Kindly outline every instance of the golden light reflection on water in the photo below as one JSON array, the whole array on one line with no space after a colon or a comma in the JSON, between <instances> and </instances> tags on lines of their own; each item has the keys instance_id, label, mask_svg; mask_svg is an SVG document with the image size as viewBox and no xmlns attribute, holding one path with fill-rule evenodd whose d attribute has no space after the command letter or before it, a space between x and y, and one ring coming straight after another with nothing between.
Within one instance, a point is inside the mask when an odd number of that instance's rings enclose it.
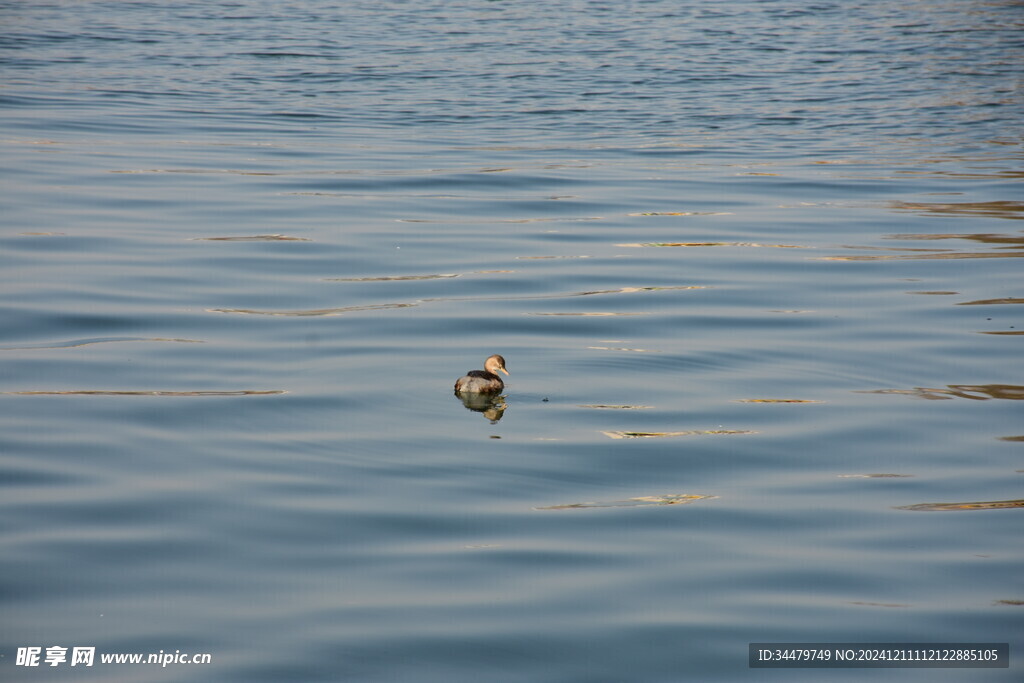
<instances>
[{"instance_id":1,"label":"golden light reflection on water","mask_svg":"<svg viewBox=\"0 0 1024 683\"><path fill-rule=\"evenodd\" d=\"M640 248L651 247L688 247L692 248L707 247L740 247L763 248L772 248L805 249L809 247L799 245L777 244L765 244L749 242L650 242L648 243L628 243L618 244L615 246L622 247Z\"/></svg>"},{"instance_id":2,"label":"golden light reflection on water","mask_svg":"<svg viewBox=\"0 0 1024 683\"><path fill-rule=\"evenodd\" d=\"M1000 399L1007 400L1024 400L1024 386L1014 385L988 384L990 385L947 385L947 389L938 389L918 387L906 390L894 389L859 391L854 393L904 395L931 400L949 400L955 398L962 398L976 400Z\"/></svg>"},{"instance_id":3,"label":"golden light reflection on water","mask_svg":"<svg viewBox=\"0 0 1024 683\"><path fill-rule=\"evenodd\" d=\"M1024 247L1024 235L1020 236L998 233L907 233L887 235L884 239L909 241L916 240L930 241L945 240L966 240L995 245L1010 245L1014 247Z\"/></svg>"},{"instance_id":4,"label":"golden light reflection on water","mask_svg":"<svg viewBox=\"0 0 1024 683\"><path fill-rule=\"evenodd\" d=\"M949 260L970 259L1001 258L1024 257L1024 251L1018 252L1008 252L951 252L920 254L881 255L860 255L820 257L814 260L833 261L872 261L895 260ZM864 247L848 247L852 249L864 249Z\"/></svg>"},{"instance_id":5,"label":"golden light reflection on water","mask_svg":"<svg viewBox=\"0 0 1024 683\"><path fill-rule=\"evenodd\" d=\"M1007 298L1002 298L978 300L958 303L957 305L991 305L1014 304L1024 304L1024 298L1020 298L1006 297Z\"/></svg>"},{"instance_id":6,"label":"golden light reflection on water","mask_svg":"<svg viewBox=\"0 0 1024 683\"><path fill-rule=\"evenodd\" d=\"M1024 500L1009 500L1007 501L956 502L954 503L927 503L896 507L895 509L915 511L951 511L974 510L986 510L1001 509L1024 508Z\"/></svg>"},{"instance_id":7,"label":"golden light reflection on water","mask_svg":"<svg viewBox=\"0 0 1024 683\"><path fill-rule=\"evenodd\" d=\"M887 235L883 239L901 241L927 241L960 240L975 243L971 246L983 245L992 246L991 250L983 251L946 248L924 248L861 246L845 245L844 249L872 251L902 252L897 254L876 255L872 254L821 257L816 260L847 261L901 260L942 260L1019 257L1024 256L1024 236L1014 234L996 233L916 233ZM1024 216L1013 216L1019 218Z\"/></svg>"},{"instance_id":8,"label":"golden light reflection on water","mask_svg":"<svg viewBox=\"0 0 1024 683\"><path fill-rule=\"evenodd\" d=\"M614 501L573 503L533 508L537 510L554 510L588 508L627 507L678 505L688 504L702 500L718 499L718 496L708 495L680 494L653 496L645 496Z\"/></svg>"},{"instance_id":9,"label":"golden light reflection on water","mask_svg":"<svg viewBox=\"0 0 1024 683\"><path fill-rule=\"evenodd\" d=\"M735 399L734 402L746 403L769 404L774 404L778 403L783 404L809 404L822 403L824 401L804 399Z\"/></svg>"},{"instance_id":10,"label":"golden light reflection on water","mask_svg":"<svg viewBox=\"0 0 1024 683\"><path fill-rule=\"evenodd\" d=\"M718 429L716 430L691 430L681 431L659 432L617 431L602 431L601 433L613 439L656 438L705 435L730 435L755 434L755 431L747 430L732 430Z\"/></svg>"},{"instance_id":11,"label":"golden light reflection on water","mask_svg":"<svg viewBox=\"0 0 1024 683\"><path fill-rule=\"evenodd\" d=\"M895 201L888 204L889 208L899 211L909 211L925 215L936 215L1014 219L1024 219L1024 202L1005 201L947 203L913 202L905 202Z\"/></svg>"}]
</instances>

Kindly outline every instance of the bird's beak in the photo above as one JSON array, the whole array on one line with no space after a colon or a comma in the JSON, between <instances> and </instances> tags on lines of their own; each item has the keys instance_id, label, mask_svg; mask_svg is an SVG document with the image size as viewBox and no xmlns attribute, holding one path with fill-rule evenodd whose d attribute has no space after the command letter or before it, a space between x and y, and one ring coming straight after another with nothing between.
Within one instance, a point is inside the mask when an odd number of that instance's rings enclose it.
<instances>
[{"instance_id":1,"label":"bird's beak","mask_svg":"<svg viewBox=\"0 0 1024 683\"><path fill-rule=\"evenodd\" d=\"M508 376L509 374L509 372L503 367L501 368L499 368L499 370Z\"/></svg>"}]
</instances>

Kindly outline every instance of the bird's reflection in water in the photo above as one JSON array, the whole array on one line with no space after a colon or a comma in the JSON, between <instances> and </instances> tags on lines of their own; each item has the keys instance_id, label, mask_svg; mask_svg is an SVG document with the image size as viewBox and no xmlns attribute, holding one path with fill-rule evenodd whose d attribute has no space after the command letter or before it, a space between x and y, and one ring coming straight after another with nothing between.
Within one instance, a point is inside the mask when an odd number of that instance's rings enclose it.
<instances>
[{"instance_id":1,"label":"bird's reflection in water","mask_svg":"<svg viewBox=\"0 0 1024 683\"><path fill-rule=\"evenodd\" d=\"M479 412L493 424L499 421L502 417L507 405L505 402L504 397L498 394L488 394L472 392L459 392L455 391L454 395L461 400L465 408L477 412Z\"/></svg>"}]
</instances>

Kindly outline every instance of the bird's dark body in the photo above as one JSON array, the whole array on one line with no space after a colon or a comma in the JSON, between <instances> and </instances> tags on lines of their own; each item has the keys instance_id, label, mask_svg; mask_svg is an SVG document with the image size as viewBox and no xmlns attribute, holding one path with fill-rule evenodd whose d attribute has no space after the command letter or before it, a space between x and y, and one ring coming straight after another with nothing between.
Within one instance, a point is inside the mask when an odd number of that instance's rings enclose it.
<instances>
[{"instance_id":1,"label":"bird's dark body","mask_svg":"<svg viewBox=\"0 0 1024 683\"><path fill-rule=\"evenodd\" d=\"M454 388L457 393L499 393L505 388L502 380L492 369L508 374L504 367L504 359L500 356L495 355L488 358L485 364L486 370L472 370L456 381Z\"/></svg>"}]
</instances>

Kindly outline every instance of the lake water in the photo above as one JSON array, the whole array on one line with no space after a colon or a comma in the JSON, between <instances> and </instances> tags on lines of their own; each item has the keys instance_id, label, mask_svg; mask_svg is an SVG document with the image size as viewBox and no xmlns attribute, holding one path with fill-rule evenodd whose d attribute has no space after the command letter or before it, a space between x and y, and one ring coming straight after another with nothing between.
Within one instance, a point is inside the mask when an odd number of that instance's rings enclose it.
<instances>
[{"instance_id":1,"label":"lake water","mask_svg":"<svg viewBox=\"0 0 1024 683\"><path fill-rule=\"evenodd\" d=\"M15 681L721 682L766 681L1019 681L1024 667L1024 380L1023 5L1015 0L510 2L449 1L0 2L0 289L1 679ZM1009 669L758 670L747 667L749 642L1010 642ZM468 407L452 393L454 379L500 352L511 371L502 400ZM210 653L210 664L102 664L101 653ZM74 647L95 647L95 666L70 666ZM38 668L15 661L23 647L42 647ZM50 646L68 647L67 661L50 667L44 659Z\"/></svg>"}]
</instances>

